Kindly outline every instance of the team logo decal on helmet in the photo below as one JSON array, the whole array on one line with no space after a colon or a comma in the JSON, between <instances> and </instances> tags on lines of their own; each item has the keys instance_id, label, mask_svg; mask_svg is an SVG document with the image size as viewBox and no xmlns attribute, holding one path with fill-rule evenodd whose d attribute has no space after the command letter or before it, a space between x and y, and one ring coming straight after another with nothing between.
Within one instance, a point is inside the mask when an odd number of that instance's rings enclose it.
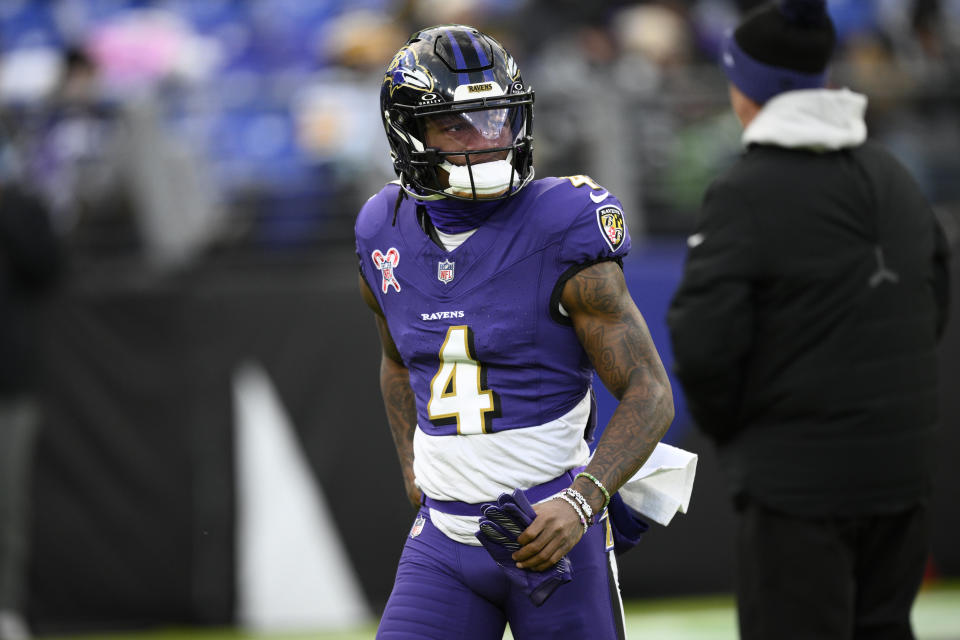
<instances>
[{"instance_id":1,"label":"team logo decal on helmet","mask_svg":"<svg viewBox=\"0 0 960 640\"><path fill-rule=\"evenodd\" d=\"M401 288L394 272L399 263L399 251L395 248L391 247L385 254L378 250L374 250L370 256L376 268L382 272L382 283L381 288L383 293L386 294L390 286L394 287L398 294Z\"/></svg>"},{"instance_id":2,"label":"team logo decal on helmet","mask_svg":"<svg viewBox=\"0 0 960 640\"><path fill-rule=\"evenodd\" d=\"M616 252L623 244L625 237L625 224L622 211L616 206L609 205L596 209L598 223L601 232L605 240L613 252Z\"/></svg>"},{"instance_id":3,"label":"team logo decal on helmet","mask_svg":"<svg viewBox=\"0 0 960 640\"><path fill-rule=\"evenodd\" d=\"M388 67L384 80L389 86L389 91L391 96L398 87L407 87L418 91L429 92L433 91L435 81L429 71L418 63L417 55L415 51L406 45L398 51Z\"/></svg>"},{"instance_id":4,"label":"team logo decal on helmet","mask_svg":"<svg viewBox=\"0 0 960 640\"><path fill-rule=\"evenodd\" d=\"M518 81L520 76L519 68L513 56L507 53L505 57L505 63L507 74L512 81ZM522 82L519 89L522 90Z\"/></svg>"}]
</instances>

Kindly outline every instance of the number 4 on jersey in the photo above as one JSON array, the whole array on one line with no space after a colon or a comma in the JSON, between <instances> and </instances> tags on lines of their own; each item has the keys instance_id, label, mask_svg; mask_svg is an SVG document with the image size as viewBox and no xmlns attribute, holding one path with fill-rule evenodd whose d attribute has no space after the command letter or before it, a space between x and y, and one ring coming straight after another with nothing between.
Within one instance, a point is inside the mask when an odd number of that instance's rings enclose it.
<instances>
[{"instance_id":1,"label":"number 4 on jersey","mask_svg":"<svg viewBox=\"0 0 960 640\"><path fill-rule=\"evenodd\" d=\"M463 435L488 433L492 418L499 416L499 397L494 391L485 388L486 378L483 366L475 357L473 331L467 326L450 326L439 354L440 366L431 383L431 393L428 405L429 419L436 425L457 424L457 433Z\"/></svg>"},{"instance_id":2,"label":"number 4 on jersey","mask_svg":"<svg viewBox=\"0 0 960 640\"><path fill-rule=\"evenodd\" d=\"M579 187L585 185L589 186L593 190L601 190L604 188L593 180L589 175L582 175L562 176L571 182L574 187Z\"/></svg>"}]
</instances>

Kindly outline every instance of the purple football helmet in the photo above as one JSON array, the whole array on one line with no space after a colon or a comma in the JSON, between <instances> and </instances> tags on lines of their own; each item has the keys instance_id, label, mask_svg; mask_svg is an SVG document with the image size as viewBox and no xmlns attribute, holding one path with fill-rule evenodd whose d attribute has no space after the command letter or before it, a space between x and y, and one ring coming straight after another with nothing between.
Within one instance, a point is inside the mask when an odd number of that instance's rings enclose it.
<instances>
[{"instance_id":1,"label":"purple football helmet","mask_svg":"<svg viewBox=\"0 0 960 640\"><path fill-rule=\"evenodd\" d=\"M515 193L533 179L532 150L532 118L533 90L524 84L514 59L499 42L471 27L460 25L441 25L416 32L395 55L385 73L381 90L381 113L395 168L402 187L410 194L421 199L453 198L465 200L505 198ZM446 145L427 145L427 136L440 131Z\"/></svg>"}]
</instances>

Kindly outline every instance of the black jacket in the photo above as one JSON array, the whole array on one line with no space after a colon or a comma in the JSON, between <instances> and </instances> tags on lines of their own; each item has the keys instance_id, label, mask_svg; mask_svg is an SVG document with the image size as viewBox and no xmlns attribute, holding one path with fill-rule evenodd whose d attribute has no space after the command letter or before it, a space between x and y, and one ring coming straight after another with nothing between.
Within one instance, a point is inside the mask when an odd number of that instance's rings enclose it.
<instances>
[{"instance_id":1,"label":"black jacket","mask_svg":"<svg viewBox=\"0 0 960 640\"><path fill-rule=\"evenodd\" d=\"M914 180L886 151L869 142L852 148L823 152L755 145L708 190L681 284L668 314L678 376L697 424L715 439L734 492L788 512L804 515L862 514L897 510L920 502L929 491L931 437L937 422L938 389L935 347L946 321L948 281L946 244L938 224Z\"/></svg>"},{"instance_id":2,"label":"black jacket","mask_svg":"<svg viewBox=\"0 0 960 640\"><path fill-rule=\"evenodd\" d=\"M36 313L42 295L48 291L57 279L62 270L62 256L46 209L38 199L14 186L3 184L0 188L0 396L25 393L34 391L37 360L38 319Z\"/></svg>"}]
</instances>

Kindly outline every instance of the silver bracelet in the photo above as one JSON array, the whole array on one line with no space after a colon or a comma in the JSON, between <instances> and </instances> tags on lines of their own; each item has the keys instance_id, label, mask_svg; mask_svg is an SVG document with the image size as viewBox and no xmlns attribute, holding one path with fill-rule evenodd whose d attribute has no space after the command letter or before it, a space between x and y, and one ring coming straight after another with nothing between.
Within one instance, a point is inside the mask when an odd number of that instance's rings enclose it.
<instances>
[{"instance_id":1,"label":"silver bracelet","mask_svg":"<svg viewBox=\"0 0 960 640\"><path fill-rule=\"evenodd\" d=\"M571 487L565 489L563 493L572 497L580 506L589 525L591 525L595 523L593 516L593 511L587 500L580 492Z\"/></svg>"},{"instance_id":2,"label":"silver bracelet","mask_svg":"<svg viewBox=\"0 0 960 640\"><path fill-rule=\"evenodd\" d=\"M577 514L579 520L583 527L583 533L586 533L589 526L581 509L572 499L563 493L559 493L554 496L553 499L560 499L568 503L574 510Z\"/></svg>"}]
</instances>

